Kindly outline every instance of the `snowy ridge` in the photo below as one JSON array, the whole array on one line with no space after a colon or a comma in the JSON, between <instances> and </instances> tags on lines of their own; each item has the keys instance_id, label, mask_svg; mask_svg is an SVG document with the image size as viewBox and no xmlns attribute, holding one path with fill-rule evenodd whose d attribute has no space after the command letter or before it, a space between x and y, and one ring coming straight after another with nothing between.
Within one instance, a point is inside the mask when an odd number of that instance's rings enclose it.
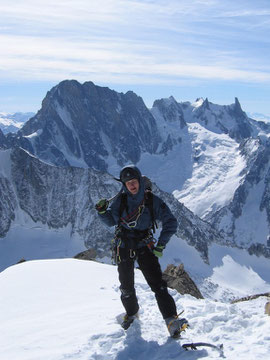
<instances>
[{"instance_id":1,"label":"snowy ridge","mask_svg":"<svg viewBox=\"0 0 270 360\"><path fill-rule=\"evenodd\" d=\"M37 359L42 360L62 360L66 359L83 360L124 360L129 359L152 360L169 360L176 358L193 360L203 357L216 360L220 356L216 351L209 348L200 348L196 351L186 352L180 345L184 343L202 341L217 344L223 343L225 357L230 360L241 359L266 359L270 350L269 319L264 313L265 298L233 305L208 299L198 300L189 296L182 296L174 291L170 291L176 301L178 311L184 310L185 317L189 320L190 326L180 341L168 338L168 333L157 307L154 296L146 284L139 270L135 270L136 282L136 289L140 305L140 318L125 332L120 326L117 320L123 311L119 296L117 268L111 266L87 261L64 259L26 262L9 268L0 274L0 285L2 290L0 320L4 331L0 339L1 350L6 359L21 360ZM237 270L241 275L241 267Z\"/></svg>"}]
</instances>

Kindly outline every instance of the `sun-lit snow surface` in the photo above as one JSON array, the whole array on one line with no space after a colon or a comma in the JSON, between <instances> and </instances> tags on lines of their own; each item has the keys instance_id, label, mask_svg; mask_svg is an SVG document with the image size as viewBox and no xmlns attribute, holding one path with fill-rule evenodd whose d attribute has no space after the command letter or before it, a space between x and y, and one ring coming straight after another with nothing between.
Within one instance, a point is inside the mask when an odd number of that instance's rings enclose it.
<instances>
[{"instance_id":1,"label":"sun-lit snow surface","mask_svg":"<svg viewBox=\"0 0 270 360\"><path fill-rule=\"evenodd\" d=\"M165 154L153 155L144 153L138 165L141 170L158 184L161 189L170 192L187 207L197 215L203 218L211 211L215 211L226 205L232 198L243 176L241 172L246 167L246 163L238 148L239 144L227 134L222 133L220 129L216 127L215 119L209 116L207 125L196 118L194 114L202 105L204 99L200 99L184 109L184 116L187 126L181 129L178 117L173 120L167 122L160 113L155 108L153 112L159 131L162 135L164 143L168 136L177 144ZM220 106L211 103L211 109L218 114L220 110ZM233 126L234 122L228 115L225 119L228 127ZM171 98L166 100L169 102L175 100Z\"/></svg>"},{"instance_id":2,"label":"sun-lit snow surface","mask_svg":"<svg viewBox=\"0 0 270 360\"><path fill-rule=\"evenodd\" d=\"M173 193L176 198L183 203L192 211L200 217L204 217L209 211L214 211L227 204L229 200L233 197L234 192L239 185L241 178L240 173L245 168L246 164L238 149L238 144L226 134L216 134L206 129L196 122L188 125L191 136L194 153L194 163L191 177L185 182L181 190L175 190Z\"/></svg>"},{"instance_id":3,"label":"sun-lit snow surface","mask_svg":"<svg viewBox=\"0 0 270 360\"><path fill-rule=\"evenodd\" d=\"M148 360L185 359L194 360L200 358L218 359L218 351L207 348L187 352L181 348L181 343L201 341L224 345L224 352L226 359L266 359L270 351L269 318L264 312L265 298L231 305L232 304L207 299L198 300L189 296L182 296L175 291L170 291L176 301L179 312L184 310L184 314L190 323L190 328L184 335L183 340L175 340L168 338L167 331L156 304L154 296L146 284L139 270L135 270L136 278L136 290L141 307L139 320L126 332L120 327L117 319L123 311L119 296L117 268L112 266L93 262L70 259L52 260L32 261L10 267L0 274L0 321L2 330L0 339L1 359L24 360L62 360L66 359L83 360L106 360L115 359L122 360L133 359ZM239 266L236 271L241 278L249 274L244 267ZM247 278L246 291L251 284Z\"/></svg>"}]
</instances>

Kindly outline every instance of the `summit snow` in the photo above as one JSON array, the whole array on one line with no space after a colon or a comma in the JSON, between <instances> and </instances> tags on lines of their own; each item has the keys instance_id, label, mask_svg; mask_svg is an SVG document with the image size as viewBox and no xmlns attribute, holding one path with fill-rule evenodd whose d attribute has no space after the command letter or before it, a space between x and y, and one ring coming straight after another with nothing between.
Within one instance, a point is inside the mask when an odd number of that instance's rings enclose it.
<instances>
[{"instance_id":1,"label":"summit snow","mask_svg":"<svg viewBox=\"0 0 270 360\"><path fill-rule=\"evenodd\" d=\"M225 358L229 360L240 359L267 359L270 351L269 334L269 317L264 314L265 298L234 304L226 303L219 300L203 299L198 300L188 295L182 296L174 290L169 290L174 297L179 312L184 310L184 315L191 325L181 340L169 339L165 323L160 314L153 294L138 269L135 270L136 290L140 306L139 317L126 332L120 326L122 310L116 267L89 261L70 259L61 260L47 260L26 262L9 268L0 274L1 295L0 300L0 320L3 330L0 339L2 359L25 360L35 359L42 360L97 360L134 359L147 360L168 360L173 359L194 360L199 358L216 359L221 355L214 349L203 347L195 351L185 351L180 345L184 343L201 342L209 342L216 345L223 344ZM237 293L253 291L254 274L243 266L234 265L232 270L236 271L240 279L245 279L245 284L236 281L234 272L228 277L237 288ZM230 272L230 259L226 259L223 266L214 272L215 280L224 282L224 276ZM258 278L259 285L266 289L270 287L263 284L262 280Z\"/></svg>"}]
</instances>

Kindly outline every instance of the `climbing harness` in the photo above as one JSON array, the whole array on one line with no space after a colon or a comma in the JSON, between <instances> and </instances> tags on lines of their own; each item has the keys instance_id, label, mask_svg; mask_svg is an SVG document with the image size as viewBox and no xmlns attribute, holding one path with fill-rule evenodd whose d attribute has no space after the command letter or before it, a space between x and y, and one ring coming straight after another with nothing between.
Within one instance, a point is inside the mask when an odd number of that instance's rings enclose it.
<instances>
[{"instance_id":1,"label":"climbing harness","mask_svg":"<svg viewBox=\"0 0 270 360\"><path fill-rule=\"evenodd\" d=\"M111 259L113 265L118 265L121 261L120 248L124 248L130 241L134 245L141 244L148 247L152 251L157 241L153 236L151 229L145 231L139 232L138 230L137 234L138 238L135 237L131 239L127 237L128 230L120 226L116 226L115 235L111 243L112 256ZM128 255L130 259L135 259L137 254L135 249L133 247L129 248L127 246L126 250ZM134 233L137 230L133 230Z\"/></svg>"}]
</instances>

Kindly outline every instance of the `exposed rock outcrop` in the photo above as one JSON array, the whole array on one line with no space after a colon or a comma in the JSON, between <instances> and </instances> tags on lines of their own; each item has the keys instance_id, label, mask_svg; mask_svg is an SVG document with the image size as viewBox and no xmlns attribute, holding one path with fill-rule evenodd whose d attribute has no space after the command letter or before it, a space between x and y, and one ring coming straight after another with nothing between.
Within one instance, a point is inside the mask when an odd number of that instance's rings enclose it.
<instances>
[{"instance_id":1,"label":"exposed rock outcrop","mask_svg":"<svg viewBox=\"0 0 270 360\"><path fill-rule=\"evenodd\" d=\"M185 271L183 263L178 266L176 266L171 264L169 265L168 265L163 274L163 278L167 283L168 287L177 290L180 294L184 295L185 294L189 294L197 298L198 299L203 299L203 297L200 291L193 280L190 278L189 274Z\"/></svg>"}]
</instances>

